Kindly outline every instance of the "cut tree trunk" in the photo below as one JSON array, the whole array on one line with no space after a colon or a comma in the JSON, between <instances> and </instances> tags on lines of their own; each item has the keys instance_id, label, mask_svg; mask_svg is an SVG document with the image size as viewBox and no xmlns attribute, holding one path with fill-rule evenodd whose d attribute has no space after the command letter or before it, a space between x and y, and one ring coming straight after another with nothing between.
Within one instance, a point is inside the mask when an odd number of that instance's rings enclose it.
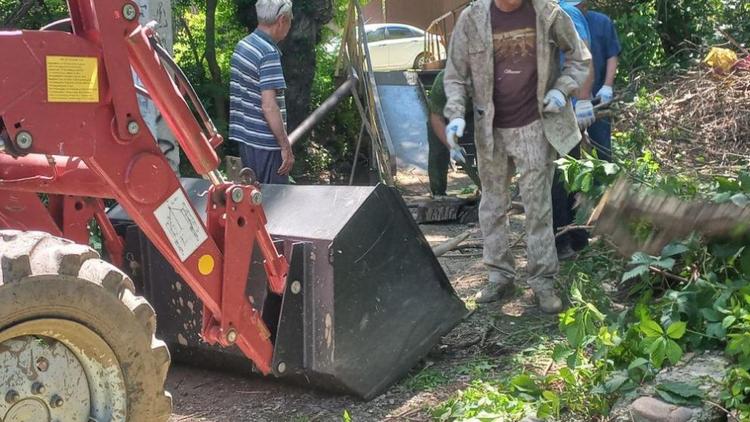
<instances>
[{"instance_id":1,"label":"cut tree trunk","mask_svg":"<svg viewBox=\"0 0 750 422\"><path fill-rule=\"evenodd\" d=\"M750 231L750 207L742 207L732 203L717 203L699 200L687 201L674 197L637 190L627 181L621 179L607 191L592 215L589 224L594 226L594 234L609 236L620 252L627 256L639 251L658 256L666 245L672 241L683 239L696 232L710 239L735 237L744 235Z\"/></svg>"}]
</instances>

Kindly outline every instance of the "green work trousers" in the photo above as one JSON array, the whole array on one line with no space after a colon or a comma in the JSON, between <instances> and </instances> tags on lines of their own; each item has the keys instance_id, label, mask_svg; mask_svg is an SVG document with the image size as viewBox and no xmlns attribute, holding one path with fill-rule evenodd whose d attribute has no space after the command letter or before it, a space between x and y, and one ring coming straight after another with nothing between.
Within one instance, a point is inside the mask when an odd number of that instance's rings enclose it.
<instances>
[{"instance_id":1,"label":"green work trousers","mask_svg":"<svg viewBox=\"0 0 750 422\"><path fill-rule=\"evenodd\" d=\"M447 193L447 179L450 160L450 152L440 140L434 132L429 120L427 126L429 151L428 158L428 171L430 186L430 190L433 196L445 196Z\"/></svg>"}]
</instances>

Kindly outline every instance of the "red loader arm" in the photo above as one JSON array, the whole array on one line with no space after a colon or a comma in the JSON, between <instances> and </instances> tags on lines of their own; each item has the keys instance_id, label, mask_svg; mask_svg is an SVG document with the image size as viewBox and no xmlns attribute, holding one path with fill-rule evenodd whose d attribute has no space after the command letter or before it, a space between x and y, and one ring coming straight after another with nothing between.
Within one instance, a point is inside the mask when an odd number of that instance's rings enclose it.
<instances>
[{"instance_id":1,"label":"red loader arm","mask_svg":"<svg viewBox=\"0 0 750 422\"><path fill-rule=\"evenodd\" d=\"M203 125L196 120L180 90L162 65L170 60L162 54L153 30L138 25L139 6L128 0L68 0L73 34L54 31L26 31L0 32L0 49L8 59L0 76L0 147L5 153L0 153L0 203L13 205L0 208L0 227L41 230L83 241L82 221L95 217L103 229L106 246L117 262L123 247L105 216L100 199L57 199L57 195L116 199L204 303L203 339L226 346L237 344L264 374L271 372L273 347L267 327L244 294L254 243L264 255L269 287L274 293L283 293L289 264L277 251L265 227L266 221L259 187L226 183L217 169L219 160L213 148L223 142L199 106ZM211 182L206 222L201 221L140 115L131 69L136 71L196 171ZM48 193L54 200L46 207L36 193ZM76 212L85 212L85 218L75 218Z\"/></svg>"}]
</instances>

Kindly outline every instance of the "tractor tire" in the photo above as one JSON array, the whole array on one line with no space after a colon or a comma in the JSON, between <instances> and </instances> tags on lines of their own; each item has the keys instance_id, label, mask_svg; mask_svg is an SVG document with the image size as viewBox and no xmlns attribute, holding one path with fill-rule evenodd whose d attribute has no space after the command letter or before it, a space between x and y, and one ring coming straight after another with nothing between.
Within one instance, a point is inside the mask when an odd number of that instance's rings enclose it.
<instances>
[{"instance_id":1,"label":"tractor tire","mask_svg":"<svg viewBox=\"0 0 750 422\"><path fill-rule=\"evenodd\" d=\"M6 422L29 421L55 421L78 422L129 421L136 422L167 421L171 412L171 395L163 389L170 362L170 354L164 342L155 338L155 311L144 298L135 295L132 281L116 267L102 260L93 249L45 233L0 230L0 420Z\"/></svg>"}]
</instances>

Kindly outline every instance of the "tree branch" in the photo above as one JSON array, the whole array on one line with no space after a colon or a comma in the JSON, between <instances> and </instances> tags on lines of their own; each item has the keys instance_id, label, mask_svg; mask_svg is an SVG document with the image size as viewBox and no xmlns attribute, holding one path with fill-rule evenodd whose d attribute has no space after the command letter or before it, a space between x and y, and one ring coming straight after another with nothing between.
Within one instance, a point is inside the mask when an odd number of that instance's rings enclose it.
<instances>
[{"instance_id":1,"label":"tree branch","mask_svg":"<svg viewBox=\"0 0 750 422\"><path fill-rule=\"evenodd\" d=\"M194 59L199 72L199 76L202 81L205 81L205 75L203 66L203 62L200 55L198 50L198 46L192 33L187 22L181 13L178 18L180 23L184 29L190 49L193 55L193 59Z\"/></svg>"},{"instance_id":2,"label":"tree branch","mask_svg":"<svg viewBox=\"0 0 750 422\"><path fill-rule=\"evenodd\" d=\"M9 15L0 25L0 29L6 29L15 28L22 17L28 14L28 13L34 5L36 0L21 0L20 4L21 3L16 11Z\"/></svg>"},{"instance_id":3,"label":"tree branch","mask_svg":"<svg viewBox=\"0 0 750 422\"><path fill-rule=\"evenodd\" d=\"M590 230L594 228L594 226L588 225L567 225L569 226L564 226L555 236L556 238L575 230Z\"/></svg>"}]
</instances>

